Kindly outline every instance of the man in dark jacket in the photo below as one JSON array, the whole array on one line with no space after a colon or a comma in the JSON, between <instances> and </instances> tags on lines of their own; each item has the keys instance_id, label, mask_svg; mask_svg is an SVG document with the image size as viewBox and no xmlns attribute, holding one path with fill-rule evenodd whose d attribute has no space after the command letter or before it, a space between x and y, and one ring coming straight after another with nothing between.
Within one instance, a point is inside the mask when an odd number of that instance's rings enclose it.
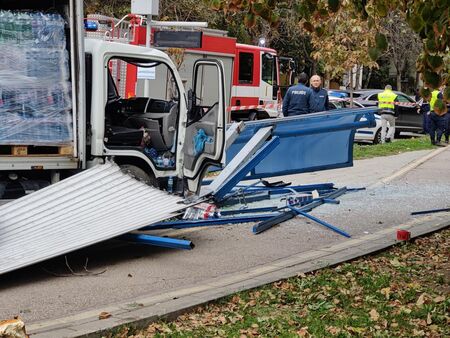
<instances>
[{"instance_id":1,"label":"man in dark jacket","mask_svg":"<svg viewBox=\"0 0 450 338\"><path fill-rule=\"evenodd\" d=\"M319 112L328 110L329 99L327 91L321 87L321 78L317 75L313 75L310 80L310 84L312 89L312 93L310 111L311 113L315 112Z\"/></svg>"},{"instance_id":2,"label":"man in dark jacket","mask_svg":"<svg viewBox=\"0 0 450 338\"><path fill-rule=\"evenodd\" d=\"M298 84L289 88L284 97L282 110L284 116L292 116L310 113L310 103L312 92L312 90L306 86L308 79L307 73L300 73Z\"/></svg>"}]
</instances>

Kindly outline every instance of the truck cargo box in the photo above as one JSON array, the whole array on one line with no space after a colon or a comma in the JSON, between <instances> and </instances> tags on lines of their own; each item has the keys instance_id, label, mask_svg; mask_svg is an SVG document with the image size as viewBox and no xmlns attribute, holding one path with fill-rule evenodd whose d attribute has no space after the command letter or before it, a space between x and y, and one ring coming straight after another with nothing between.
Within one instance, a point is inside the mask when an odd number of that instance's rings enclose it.
<instances>
[{"instance_id":1,"label":"truck cargo box","mask_svg":"<svg viewBox=\"0 0 450 338\"><path fill-rule=\"evenodd\" d=\"M54 1L7 1L0 1L0 170L11 169L53 169L76 168L84 154L78 150L83 149L84 143L79 145L79 140L84 140L84 122L84 53L82 33L82 2L78 0Z\"/></svg>"}]
</instances>

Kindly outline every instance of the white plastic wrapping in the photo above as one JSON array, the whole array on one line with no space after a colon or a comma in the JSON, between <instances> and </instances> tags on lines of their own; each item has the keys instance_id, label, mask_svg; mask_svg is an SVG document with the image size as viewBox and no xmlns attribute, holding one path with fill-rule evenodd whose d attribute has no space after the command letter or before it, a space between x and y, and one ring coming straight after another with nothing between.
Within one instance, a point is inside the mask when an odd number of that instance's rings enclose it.
<instances>
[{"instance_id":1,"label":"white plastic wrapping","mask_svg":"<svg viewBox=\"0 0 450 338\"><path fill-rule=\"evenodd\" d=\"M69 144L73 141L72 120L71 85L69 81L69 66L64 27L64 21L60 15L56 14L31 13L0 11L0 144L21 145L60 145Z\"/></svg>"}]
</instances>

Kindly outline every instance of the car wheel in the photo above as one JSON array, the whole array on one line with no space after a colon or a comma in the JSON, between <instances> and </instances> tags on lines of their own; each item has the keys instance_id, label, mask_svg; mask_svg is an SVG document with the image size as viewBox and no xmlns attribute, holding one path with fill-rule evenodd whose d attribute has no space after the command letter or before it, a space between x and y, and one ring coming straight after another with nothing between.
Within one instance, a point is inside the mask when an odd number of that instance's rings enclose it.
<instances>
[{"instance_id":1,"label":"car wheel","mask_svg":"<svg viewBox=\"0 0 450 338\"><path fill-rule=\"evenodd\" d=\"M380 144L381 142L381 128L379 128L375 134L373 141L373 144Z\"/></svg>"}]
</instances>

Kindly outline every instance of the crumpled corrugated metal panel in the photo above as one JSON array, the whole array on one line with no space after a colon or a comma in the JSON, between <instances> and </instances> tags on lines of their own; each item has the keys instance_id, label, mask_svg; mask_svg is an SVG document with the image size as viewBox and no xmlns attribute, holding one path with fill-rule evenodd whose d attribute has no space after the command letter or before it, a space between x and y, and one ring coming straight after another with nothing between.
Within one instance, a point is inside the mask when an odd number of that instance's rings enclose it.
<instances>
[{"instance_id":1,"label":"crumpled corrugated metal panel","mask_svg":"<svg viewBox=\"0 0 450 338\"><path fill-rule=\"evenodd\" d=\"M181 197L170 195L160 190L146 185L121 172L116 164L107 163L85 171L41 190L0 207L0 274L26 266L97 243L166 219L185 208Z\"/></svg>"}]
</instances>

